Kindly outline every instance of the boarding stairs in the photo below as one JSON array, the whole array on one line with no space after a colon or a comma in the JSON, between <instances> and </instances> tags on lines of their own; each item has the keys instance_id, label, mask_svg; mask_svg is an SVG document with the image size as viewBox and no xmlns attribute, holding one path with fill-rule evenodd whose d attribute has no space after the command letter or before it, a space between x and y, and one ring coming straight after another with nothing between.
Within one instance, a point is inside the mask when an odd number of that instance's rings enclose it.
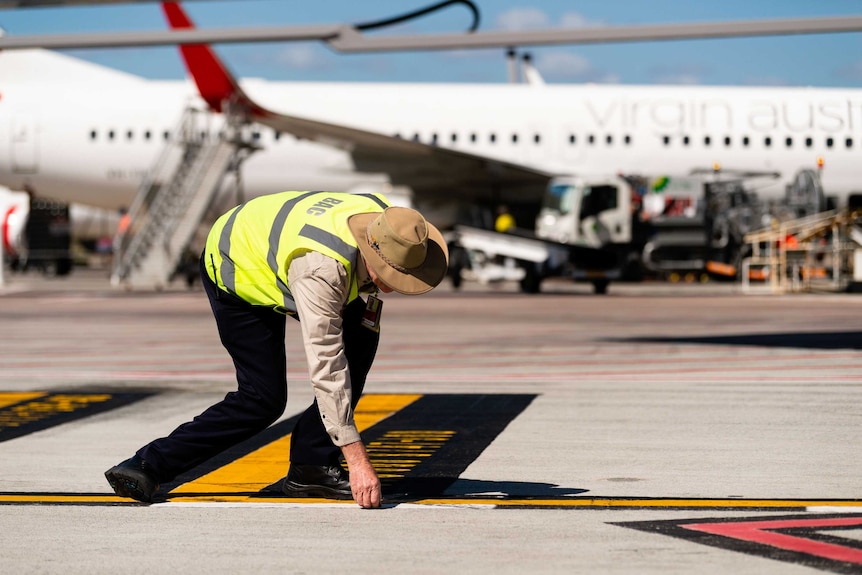
<instances>
[{"instance_id":1,"label":"boarding stairs","mask_svg":"<svg viewBox=\"0 0 862 575\"><path fill-rule=\"evenodd\" d=\"M742 292L747 293L766 293L777 294L824 291L829 292L845 291L862 281L862 207L851 206L840 210L833 210L782 222L775 221L771 226L745 235L745 242L750 245L751 256L742 260Z\"/></svg>"},{"instance_id":2,"label":"boarding stairs","mask_svg":"<svg viewBox=\"0 0 862 575\"><path fill-rule=\"evenodd\" d=\"M126 229L119 232L114 242L114 262L111 281L113 285L133 289L163 289L169 284L180 266L188 256L189 249L228 172L238 172L241 162L257 148L245 140L244 122L228 115L223 123L208 112L189 108L141 185L135 199L129 209L129 223Z\"/></svg>"}]
</instances>

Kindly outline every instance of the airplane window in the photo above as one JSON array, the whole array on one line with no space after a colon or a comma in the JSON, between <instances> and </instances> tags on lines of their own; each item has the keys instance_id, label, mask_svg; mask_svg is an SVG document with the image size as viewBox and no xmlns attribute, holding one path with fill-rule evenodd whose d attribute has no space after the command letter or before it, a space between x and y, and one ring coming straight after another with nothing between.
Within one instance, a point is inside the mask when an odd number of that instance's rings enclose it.
<instances>
[{"instance_id":1,"label":"airplane window","mask_svg":"<svg viewBox=\"0 0 862 575\"><path fill-rule=\"evenodd\" d=\"M834 147L833 146L834 141L833 138L829 137L828 139L827 137L826 144L828 148Z\"/></svg>"},{"instance_id":2,"label":"airplane window","mask_svg":"<svg viewBox=\"0 0 862 575\"><path fill-rule=\"evenodd\" d=\"M807 147L812 147L813 143L813 141L811 137L807 137L805 141L806 148Z\"/></svg>"},{"instance_id":3,"label":"airplane window","mask_svg":"<svg viewBox=\"0 0 862 575\"><path fill-rule=\"evenodd\" d=\"M792 143L793 141L791 137L787 137L785 140L785 144L787 148L792 147Z\"/></svg>"},{"instance_id":4,"label":"airplane window","mask_svg":"<svg viewBox=\"0 0 862 575\"><path fill-rule=\"evenodd\" d=\"M724 138L724 142L725 146L729 147L731 144L731 139L728 135Z\"/></svg>"},{"instance_id":5,"label":"airplane window","mask_svg":"<svg viewBox=\"0 0 862 575\"><path fill-rule=\"evenodd\" d=\"M433 133L432 136L432 144L436 145L438 142L438 135L437 133Z\"/></svg>"},{"instance_id":6,"label":"airplane window","mask_svg":"<svg viewBox=\"0 0 862 575\"><path fill-rule=\"evenodd\" d=\"M516 134L512 134L511 139L513 144L516 144L518 141L518 135Z\"/></svg>"},{"instance_id":7,"label":"airplane window","mask_svg":"<svg viewBox=\"0 0 862 575\"><path fill-rule=\"evenodd\" d=\"M705 136L704 139L704 144L705 146L709 146L711 143L711 137L709 136Z\"/></svg>"},{"instance_id":8,"label":"airplane window","mask_svg":"<svg viewBox=\"0 0 862 575\"><path fill-rule=\"evenodd\" d=\"M852 138L847 138L845 141L845 146L848 148L852 148L853 144L853 142Z\"/></svg>"},{"instance_id":9,"label":"airplane window","mask_svg":"<svg viewBox=\"0 0 862 575\"><path fill-rule=\"evenodd\" d=\"M395 133L393 137L397 139L402 139L402 137L400 133Z\"/></svg>"},{"instance_id":10,"label":"airplane window","mask_svg":"<svg viewBox=\"0 0 862 575\"><path fill-rule=\"evenodd\" d=\"M576 137L574 134L570 134L569 137L569 142L572 146L573 145L576 143Z\"/></svg>"},{"instance_id":11,"label":"airplane window","mask_svg":"<svg viewBox=\"0 0 862 575\"><path fill-rule=\"evenodd\" d=\"M608 145L612 144L613 137L611 135L607 135L606 138L606 142Z\"/></svg>"},{"instance_id":12,"label":"airplane window","mask_svg":"<svg viewBox=\"0 0 862 575\"><path fill-rule=\"evenodd\" d=\"M684 136L682 140L684 145L687 146L689 145L690 141L690 140L689 136Z\"/></svg>"},{"instance_id":13,"label":"airplane window","mask_svg":"<svg viewBox=\"0 0 862 575\"><path fill-rule=\"evenodd\" d=\"M588 138L588 143L592 145L595 141L595 136L593 135L589 135Z\"/></svg>"},{"instance_id":14,"label":"airplane window","mask_svg":"<svg viewBox=\"0 0 862 575\"><path fill-rule=\"evenodd\" d=\"M456 133L452 133L451 136L451 142L453 143L457 142L457 135Z\"/></svg>"},{"instance_id":15,"label":"airplane window","mask_svg":"<svg viewBox=\"0 0 862 575\"><path fill-rule=\"evenodd\" d=\"M273 134L274 141L279 141L281 137L281 132L279 131L274 131Z\"/></svg>"},{"instance_id":16,"label":"airplane window","mask_svg":"<svg viewBox=\"0 0 862 575\"><path fill-rule=\"evenodd\" d=\"M772 142L772 141L771 137L768 137L768 136L764 138L764 144L766 147L770 147Z\"/></svg>"},{"instance_id":17,"label":"airplane window","mask_svg":"<svg viewBox=\"0 0 862 575\"><path fill-rule=\"evenodd\" d=\"M489 138L491 143L494 143L496 140L496 135L493 133L491 133Z\"/></svg>"},{"instance_id":18,"label":"airplane window","mask_svg":"<svg viewBox=\"0 0 862 575\"><path fill-rule=\"evenodd\" d=\"M152 133L151 132L150 130L146 130L144 133L144 136L145 140L149 141L151 138Z\"/></svg>"},{"instance_id":19,"label":"airplane window","mask_svg":"<svg viewBox=\"0 0 862 575\"><path fill-rule=\"evenodd\" d=\"M627 135L624 138L624 142L627 146L628 145L631 143L631 136Z\"/></svg>"},{"instance_id":20,"label":"airplane window","mask_svg":"<svg viewBox=\"0 0 862 575\"><path fill-rule=\"evenodd\" d=\"M109 140L113 140L115 135L113 130L111 130L108 132L108 136Z\"/></svg>"},{"instance_id":21,"label":"airplane window","mask_svg":"<svg viewBox=\"0 0 862 575\"><path fill-rule=\"evenodd\" d=\"M132 130L128 130L126 135L128 140L132 140L133 136L133 132Z\"/></svg>"},{"instance_id":22,"label":"airplane window","mask_svg":"<svg viewBox=\"0 0 862 575\"><path fill-rule=\"evenodd\" d=\"M748 136L744 136L742 140L743 146L747 147L748 145L749 147L750 140Z\"/></svg>"},{"instance_id":23,"label":"airplane window","mask_svg":"<svg viewBox=\"0 0 862 575\"><path fill-rule=\"evenodd\" d=\"M475 133L471 133L470 137L470 141L474 143L477 141L477 134Z\"/></svg>"},{"instance_id":24,"label":"airplane window","mask_svg":"<svg viewBox=\"0 0 862 575\"><path fill-rule=\"evenodd\" d=\"M412 137L412 139L414 142L418 142L420 138L418 133L414 133Z\"/></svg>"},{"instance_id":25,"label":"airplane window","mask_svg":"<svg viewBox=\"0 0 862 575\"><path fill-rule=\"evenodd\" d=\"M663 136L662 139L664 145L669 145L670 141L670 137L668 136Z\"/></svg>"},{"instance_id":26,"label":"airplane window","mask_svg":"<svg viewBox=\"0 0 862 575\"><path fill-rule=\"evenodd\" d=\"M540 134L535 134L534 137L534 143L538 144L541 142L541 138Z\"/></svg>"},{"instance_id":27,"label":"airplane window","mask_svg":"<svg viewBox=\"0 0 862 575\"><path fill-rule=\"evenodd\" d=\"M95 140L97 138L97 134L96 130L91 130L90 135L91 140Z\"/></svg>"},{"instance_id":28,"label":"airplane window","mask_svg":"<svg viewBox=\"0 0 862 575\"><path fill-rule=\"evenodd\" d=\"M252 131L252 136L253 140L258 141L261 139L261 133L258 131L254 131L253 133ZM201 138L204 139L206 138L206 134L207 133L203 132L201 134Z\"/></svg>"},{"instance_id":29,"label":"airplane window","mask_svg":"<svg viewBox=\"0 0 862 575\"><path fill-rule=\"evenodd\" d=\"M166 142L167 141L170 139L170 132L166 130L163 133L163 138Z\"/></svg>"}]
</instances>

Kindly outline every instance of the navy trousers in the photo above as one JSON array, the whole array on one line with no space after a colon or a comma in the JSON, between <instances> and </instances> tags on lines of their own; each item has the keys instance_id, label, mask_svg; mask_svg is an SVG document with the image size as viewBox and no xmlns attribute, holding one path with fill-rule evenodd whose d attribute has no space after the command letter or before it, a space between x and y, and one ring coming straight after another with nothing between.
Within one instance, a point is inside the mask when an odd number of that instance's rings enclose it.
<instances>
[{"instance_id":1,"label":"navy trousers","mask_svg":"<svg viewBox=\"0 0 862 575\"><path fill-rule=\"evenodd\" d=\"M190 421L181 425L168 436L155 440L138 450L137 454L155 470L161 482L166 482L232 446L264 430L281 416L287 404L286 356L284 343L287 317L268 308L252 305L216 287L201 266L201 278L213 311L221 341L233 360L236 370L238 389ZM351 378L353 408L358 402L377 350L380 335L360 325L365 305L360 297L346 307L343 313L343 342ZM315 401L301 415L292 433L290 455L291 463L321 465L337 464L341 455L340 449L334 445L325 430Z\"/></svg>"}]
</instances>

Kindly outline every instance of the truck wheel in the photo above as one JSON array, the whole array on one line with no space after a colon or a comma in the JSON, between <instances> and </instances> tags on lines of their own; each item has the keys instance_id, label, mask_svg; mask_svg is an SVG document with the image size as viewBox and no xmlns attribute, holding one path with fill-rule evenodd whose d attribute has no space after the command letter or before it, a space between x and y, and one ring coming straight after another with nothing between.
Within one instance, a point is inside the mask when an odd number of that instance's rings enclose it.
<instances>
[{"instance_id":1,"label":"truck wheel","mask_svg":"<svg viewBox=\"0 0 862 575\"><path fill-rule=\"evenodd\" d=\"M73 264L71 258L58 258L56 261L56 275L61 276L65 276L70 274L72 270Z\"/></svg>"},{"instance_id":2,"label":"truck wheel","mask_svg":"<svg viewBox=\"0 0 862 575\"><path fill-rule=\"evenodd\" d=\"M621 275L621 280L629 282L641 282L644 278L644 270L641 262L637 255L638 254L629 254L623 264Z\"/></svg>"},{"instance_id":3,"label":"truck wheel","mask_svg":"<svg viewBox=\"0 0 862 575\"><path fill-rule=\"evenodd\" d=\"M608 294L607 293L610 282L607 280L597 280L593 281L594 293L600 295Z\"/></svg>"},{"instance_id":4,"label":"truck wheel","mask_svg":"<svg viewBox=\"0 0 862 575\"><path fill-rule=\"evenodd\" d=\"M522 266L525 271L525 275L520 281L520 288L523 293L535 294L540 292L540 286L542 279L540 273L536 270L535 265L530 263Z\"/></svg>"},{"instance_id":5,"label":"truck wheel","mask_svg":"<svg viewBox=\"0 0 862 575\"><path fill-rule=\"evenodd\" d=\"M461 287L462 281L461 273L465 265L469 265L469 259L465 250L464 250L458 246L450 246L450 250L449 267L447 271L447 274L451 280L453 289L457 290Z\"/></svg>"},{"instance_id":6,"label":"truck wheel","mask_svg":"<svg viewBox=\"0 0 862 575\"><path fill-rule=\"evenodd\" d=\"M461 268L456 268L449 271L449 273L453 289L458 290L461 286L462 281L461 272Z\"/></svg>"}]
</instances>

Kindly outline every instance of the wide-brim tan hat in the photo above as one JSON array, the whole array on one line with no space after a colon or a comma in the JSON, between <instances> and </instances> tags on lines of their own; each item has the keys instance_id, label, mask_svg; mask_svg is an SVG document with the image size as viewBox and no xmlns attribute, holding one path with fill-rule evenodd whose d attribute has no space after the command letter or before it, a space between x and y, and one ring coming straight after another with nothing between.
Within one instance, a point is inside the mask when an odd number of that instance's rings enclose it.
<instances>
[{"instance_id":1,"label":"wide-brim tan hat","mask_svg":"<svg viewBox=\"0 0 862 575\"><path fill-rule=\"evenodd\" d=\"M381 212L360 213L349 217L348 226L356 239L362 256L378 277L393 290L403 294L416 295L428 292L439 284L446 275L448 267L448 248L442 234L417 211L402 207L390 207Z\"/></svg>"}]
</instances>

